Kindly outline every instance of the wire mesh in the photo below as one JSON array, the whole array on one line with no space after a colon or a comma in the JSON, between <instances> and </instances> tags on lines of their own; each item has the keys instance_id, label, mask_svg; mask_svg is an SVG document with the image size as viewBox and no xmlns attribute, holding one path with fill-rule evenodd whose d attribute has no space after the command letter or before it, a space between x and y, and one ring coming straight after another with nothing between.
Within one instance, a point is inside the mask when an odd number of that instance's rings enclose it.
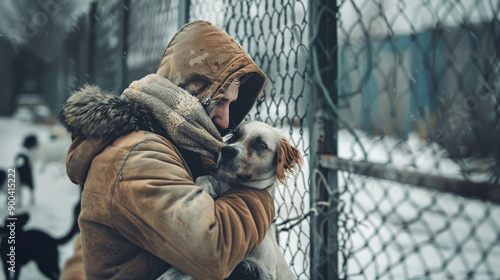
<instances>
[{"instance_id":1,"label":"wire mesh","mask_svg":"<svg viewBox=\"0 0 500 280\"><path fill-rule=\"evenodd\" d=\"M117 91L121 89L122 85L122 50L123 46L122 42L123 30L123 13L124 1L101 1L91 19L94 23L94 45L90 46L93 52L93 57L90 58L92 61L90 70L95 83L99 84L105 90Z\"/></svg>"},{"instance_id":2,"label":"wire mesh","mask_svg":"<svg viewBox=\"0 0 500 280\"><path fill-rule=\"evenodd\" d=\"M385 180L380 180L352 174L341 171L341 198L345 203L339 228L340 258L339 279L498 279L499 271L497 267L499 253L500 207L456 196L418 188Z\"/></svg>"},{"instance_id":3,"label":"wire mesh","mask_svg":"<svg viewBox=\"0 0 500 280\"><path fill-rule=\"evenodd\" d=\"M148 74L156 72L161 57L166 47L178 29L178 17L179 1L130 1L128 9L129 16L129 20L127 36L127 51L124 55L126 56L127 80L126 85L135 80L139 79Z\"/></svg>"},{"instance_id":4,"label":"wire mesh","mask_svg":"<svg viewBox=\"0 0 500 280\"><path fill-rule=\"evenodd\" d=\"M499 37L499 3L488 1L362 1L338 1L338 52L337 103L331 114L338 119L338 158L355 164L361 162L366 166L383 164L386 171L377 175L380 179L356 174L350 171L338 171L338 191L343 207L339 213L339 268L336 277L343 279L495 279L500 278L500 270L494 264L500 262L499 207L495 204L398 183L399 170L411 171L423 181L435 175L446 184L450 178L462 180L473 189L480 184L498 185L498 125ZM440 190L440 183L433 187Z\"/></svg>"}]
</instances>

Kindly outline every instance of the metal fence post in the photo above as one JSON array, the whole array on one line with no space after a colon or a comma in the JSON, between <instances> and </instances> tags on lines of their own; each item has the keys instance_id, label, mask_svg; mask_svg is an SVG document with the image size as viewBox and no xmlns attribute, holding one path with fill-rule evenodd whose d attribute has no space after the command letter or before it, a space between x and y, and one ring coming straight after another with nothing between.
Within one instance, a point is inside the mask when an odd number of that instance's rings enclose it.
<instances>
[{"instance_id":1,"label":"metal fence post","mask_svg":"<svg viewBox=\"0 0 500 280\"><path fill-rule=\"evenodd\" d=\"M337 6L336 1L326 0L310 0L310 26L311 30L310 61L310 79L312 83L311 104L309 119L311 131L311 188L310 192L311 206L318 209L317 215L313 215L311 219L311 264L310 271L311 279L338 279L338 244L337 235L338 227L337 223L338 219L337 206L338 197L337 188L337 171L321 167L319 163L319 156L323 154L337 155L337 138L338 130L337 119L333 109L337 104L337 75L338 71L337 24Z\"/></svg>"},{"instance_id":2,"label":"metal fence post","mask_svg":"<svg viewBox=\"0 0 500 280\"><path fill-rule=\"evenodd\" d=\"M130 10L129 12L130 4L130 0L124 0L123 6L122 29L122 62L121 60L122 66L122 82L121 80L122 87L120 91L126 89L128 85L127 82L128 67L127 66L128 44L129 24Z\"/></svg>"},{"instance_id":3,"label":"metal fence post","mask_svg":"<svg viewBox=\"0 0 500 280\"><path fill-rule=\"evenodd\" d=\"M88 61L87 68L87 74L89 78L93 80L95 71L94 68L95 68L95 64L94 59L95 61L96 31L96 21L97 7L98 3L97 2L93 2L90 9L89 16L89 27L88 44L87 57Z\"/></svg>"},{"instance_id":4,"label":"metal fence post","mask_svg":"<svg viewBox=\"0 0 500 280\"><path fill-rule=\"evenodd\" d=\"M178 18L178 22L179 28L188 22L189 22L189 18L190 2L192 1L188 0L183 0L185 1L179 0L178 13L179 11Z\"/></svg>"}]
</instances>

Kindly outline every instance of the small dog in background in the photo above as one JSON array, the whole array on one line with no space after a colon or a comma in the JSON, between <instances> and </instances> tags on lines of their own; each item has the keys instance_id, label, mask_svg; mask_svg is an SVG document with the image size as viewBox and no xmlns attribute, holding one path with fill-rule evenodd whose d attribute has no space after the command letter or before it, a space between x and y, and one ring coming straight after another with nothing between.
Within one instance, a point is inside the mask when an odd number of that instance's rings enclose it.
<instances>
[{"instance_id":1,"label":"small dog in background","mask_svg":"<svg viewBox=\"0 0 500 280\"><path fill-rule=\"evenodd\" d=\"M7 174L6 170L2 169L0 169L0 191L2 191L2 190L6 184Z\"/></svg>"},{"instance_id":2,"label":"small dog in background","mask_svg":"<svg viewBox=\"0 0 500 280\"><path fill-rule=\"evenodd\" d=\"M45 140L39 141L36 135L27 135L24 139L23 146L33 163L39 165L37 172L45 172L55 168L64 169L66 158L67 147L72 143L69 135L61 133L57 127L51 132L49 141Z\"/></svg>"},{"instance_id":3,"label":"small dog in background","mask_svg":"<svg viewBox=\"0 0 500 280\"><path fill-rule=\"evenodd\" d=\"M30 189L31 199L31 204L35 204L35 187L33 178L32 165L29 156L20 152L16 157L15 161L16 179L16 184L21 187L24 186ZM21 191L19 187L18 195L20 196L18 200L20 204L22 200L20 197Z\"/></svg>"},{"instance_id":4,"label":"small dog in background","mask_svg":"<svg viewBox=\"0 0 500 280\"><path fill-rule=\"evenodd\" d=\"M31 150L37 147L38 145L38 139L36 135L32 134L30 134L25 137L23 141L23 147L27 149L27 150Z\"/></svg>"},{"instance_id":5,"label":"small dog in background","mask_svg":"<svg viewBox=\"0 0 500 280\"><path fill-rule=\"evenodd\" d=\"M34 187L33 184L33 178L31 170L31 163L28 156L23 153L18 153L15 158L14 167L18 168L20 167L29 166L26 168L21 168L24 175L23 181L29 189L33 192ZM30 151L38 145L38 141L36 135L29 135L24 138L22 146L28 151ZM0 191L4 189L7 184L7 171L3 169L0 169ZM33 196L32 199L33 201Z\"/></svg>"},{"instance_id":6,"label":"small dog in background","mask_svg":"<svg viewBox=\"0 0 500 280\"><path fill-rule=\"evenodd\" d=\"M199 177L195 183L215 199L233 186L243 186L258 189L266 189L274 199L277 182L286 185L287 174L293 174L301 167L302 158L298 149L290 145L289 141L275 129L264 123L252 121L242 123L233 133L226 146L222 149L218 159L216 178L208 175ZM242 262L250 272L257 272L261 279L296 279L280 250L276 240L276 227L271 224L262 243L245 258ZM176 279L194 279L172 267L157 280Z\"/></svg>"}]
</instances>

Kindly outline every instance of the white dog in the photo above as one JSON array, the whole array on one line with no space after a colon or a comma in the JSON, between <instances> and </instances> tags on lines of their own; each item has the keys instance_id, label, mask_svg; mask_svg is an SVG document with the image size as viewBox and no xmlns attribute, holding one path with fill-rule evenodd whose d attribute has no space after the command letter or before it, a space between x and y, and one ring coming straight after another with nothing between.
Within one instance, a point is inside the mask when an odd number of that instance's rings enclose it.
<instances>
[{"instance_id":1,"label":"white dog","mask_svg":"<svg viewBox=\"0 0 500 280\"><path fill-rule=\"evenodd\" d=\"M235 185L258 189L266 189L274 199L276 183L286 184L286 174L292 174L302 165L302 158L298 149L290 145L289 141L285 138L275 129L264 123L251 121L242 123L234 132L228 141L228 145L223 148L218 158L216 179L211 176L200 176L195 183L215 198ZM251 271L257 271L263 279L296 279L289 267L276 241L276 230L273 224L268 230L262 243L245 258L243 264ZM186 275L172 267L157 280L176 279L194 279L190 276Z\"/></svg>"}]
</instances>

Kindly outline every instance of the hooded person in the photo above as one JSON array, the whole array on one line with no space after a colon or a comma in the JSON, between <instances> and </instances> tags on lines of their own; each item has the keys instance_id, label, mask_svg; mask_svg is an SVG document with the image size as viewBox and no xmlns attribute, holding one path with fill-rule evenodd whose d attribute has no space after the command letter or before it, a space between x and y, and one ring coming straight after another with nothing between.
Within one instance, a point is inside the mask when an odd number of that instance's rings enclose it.
<instances>
[{"instance_id":1,"label":"hooded person","mask_svg":"<svg viewBox=\"0 0 500 280\"><path fill-rule=\"evenodd\" d=\"M237 42L217 27L206 21L196 21L183 25L166 48L157 72L132 83L120 97L104 93L98 87L86 86L67 99L60 112L59 120L74 137L68 152L66 165L68 177L76 184L84 185L81 201L82 208L79 220L81 234L75 242L76 254L67 262L61 279L84 279L83 270L87 279L121 279L126 276L136 279L155 279L172 266L198 279L223 279L228 277L235 268L263 239L275 215L273 201L267 191L235 187L215 201L193 182L199 176L215 172L217 155L223 146L221 133L225 132L230 123L238 125L253 106L265 83L265 75Z\"/></svg>"}]
</instances>

